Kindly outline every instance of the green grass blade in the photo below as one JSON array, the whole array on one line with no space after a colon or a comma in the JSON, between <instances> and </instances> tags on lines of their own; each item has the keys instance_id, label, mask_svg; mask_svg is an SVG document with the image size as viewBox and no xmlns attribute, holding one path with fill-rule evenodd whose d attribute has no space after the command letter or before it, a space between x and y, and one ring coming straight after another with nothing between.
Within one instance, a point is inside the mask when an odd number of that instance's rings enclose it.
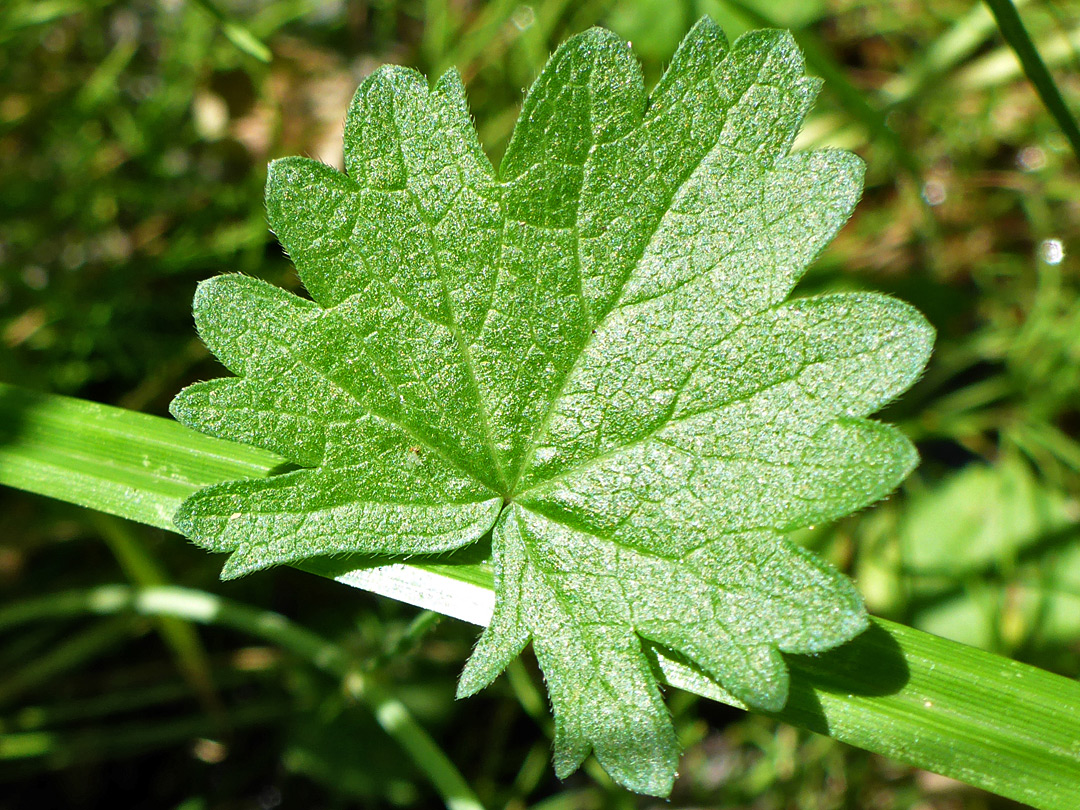
<instances>
[{"instance_id":1,"label":"green grass blade","mask_svg":"<svg viewBox=\"0 0 1080 810\"><path fill-rule=\"evenodd\" d=\"M158 748L178 745L199 737L212 736L220 732L215 722L200 714L174 719L157 719L151 723L110 724L92 729L73 731L31 731L0 734L0 763L15 760L38 760L39 769L62 769L89 762L128 757ZM230 724L233 729L278 723L289 714L291 708L275 700L237 706L230 714Z\"/></svg>"},{"instance_id":2,"label":"green grass blade","mask_svg":"<svg viewBox=\"0 0 1080 810\"><path fill-rule=\"evenodd\" d=\"M268 47L246 27L227 16L213 0L195 0L196 3L212 15L220 23L222 32L229 41L239 50L260 61L269 64L272 60L272 53Z\"/></svg>"},{"instance_id":3,"label":"green grass blade","mask_svg":"<svg viewBox=\"0 0 1080 810\"><path fill-rule=\"evenodd\" d=\"M1014 51L1007 44L980 57L956 72L950 81L964 91L980 90L999 87L1020 77L1023 73L1023 67L1019 62ZM1058 66L1070 61L1080 47L1080 29L1073 29L1043 38L1037 45L1041 57L1047 66Z\"/></svg>"},{"instance_id":4,"label":"green grass blade","mask_svg":"<svg viewBox=\"0 0 1080 810\"><path fill-rule=\"evenodd\" d=\"M342 648L279 614L257 609L201 591L171 586L145 588L111 585L88 590L48 595L0 609L0 632L31 621L64 618L86 614L106 615L127 614L223 626L260 638L283 648L320 670L339 678L350 695L367 705L384 731L406 751L443 799L448 810L484 810L470 786L451 761L412 716L406 706L383 687L367 678L358 670Z\"/></svg>"},{"instance_id":5,"label":"green grass blade","mask_svg":"<svg viewBox=\"0 0 1080 810\"><path fill-rule=\"evenodd\" d=\"M128 616L103 622L83 629L57 644L42 655L29 660L26 664L0 677L0 706L5 706L23 697L25 693L40 689L48 685L50 681L72 670L84 668L94 661L141 634L139 630L133 627Z\"/></svg>"},{"instance_id":6,"label":"green grass blade","mask_svg":"<svg viewBox=\"0 0 1080 810\"><path fill-rule=\"evenodd\" d=\"M209 656L195 628L191 623L172 617L162 617L155 620L155 626L162 640L171 651L181 674L189 684L205 709L212 715L224 717L225 711L214 684ZM132 524L99 513L94 515L93 523L130 582L138 587L151 587L171 584L160 566L132 528Z\"/></svg>"},{"instance_id":7,"label":"green grass blade","mask_svg":"<svg viewBox=\"0 0 1080 810\"><path fill-rule=\"evenodd\" d=\"M183 499L202 486L229 478L266 476L281 460L272 454L201 436L172 421L65 397L38 394L0 383L0 483L162 528L172 529L172 516Z\"/></svg>"},{"instance_id":8,"label":"green grass blade","mask_svg":"<svg viewBox=\"0 0 1080 810\"><path fill-rule=\"evenodd\" d=\"M1073 810L1080 805L1080 683L890 622L875 620L873 628L848 645L819 657L791 656L792 686L790 701L777 718L1046 810ZM7 426L6 442L0 445L0 482L166 528L179 499L200 486L232 477L268 475L278 461L275 456L199 435L167 420L62 397L32 394L0 384L0 423ZM428 563L384 563L343 559L310 561L304 569L479 625L487 624L493 605L490 570L474 550ZM108 613L130 608L133 590L100 588L90 592L56 596L0 610L0 628L45 614ZM671 685L734 705L740 704L699 673L657 650L658 663ZM171 608L172 614L196 622L213 616L205 593L197 601ZM293 639L275 635L276 642L291 646L294 640L310 659L336 655L305 635ZM158 598L183 599L180 589L153 589ZM252 630L271 627L251 615Z\"/></svg>"},{"instance_id":9,"label":"green grass blade","mask_svg":"<svg viewBox=\"0 0 1080 810\"><path fill-rule=\"evenodd\" d=\"M944 75L977 50L997 28L995 19L985 6L976 5L954 23L952 27L936 39L900 73L885 83L881 89L884 96L894 103L905 102L919 97L923 90L936 83L946 84L940 81ZM1030 0L1018 0L1015 5L1019 8Z\"/></svg>"},{"instance_id":10,"label":"green grass blade","mask_svg":"<svg viewBox=\"0 0 1080 810\"><path fill-rule=\"evenodd\" d=\"M11 715L0 716L0 729L11 732L44 731L62 726L87 725L92 721L111 722L117 715L160 712L166 707L182 707L190 704L191 688L186 682L180 679L157 682L143 686L124 686L108 691L83 697L60 695L48 701L19 706ZM217 677L220 686L241 689L249 686L253 676L252 672L229 666L218 670ZM271 668L267 665L258 675Z\"/></svg>"},{"instance_id":11,"label":"green grass blade","mask_svg":"<svg viewBox=\"0 0 1080 810\"><path fill-rule=\"evenodd\" d=\"M1027 31L1012 0L984 0L996 19L1003 37L1015 52L1026 74L1046 107L1060 127L1071 146L1075 155L1080 159L1080 128L1065 102L1054 80Z\"/></svg>"},{"instance_id":12,"label":"green grass blade","mask_svg":"<svg viewBox=\"0 0 1080 810\"><path fill-rule=\"evenodd\" d=\"M84 9L81 0L39 0L35 2L11 3L0 17L0 41L7 40L9 36L26 28L44 25L77 13Z\"/></svg>"}]
</instances>

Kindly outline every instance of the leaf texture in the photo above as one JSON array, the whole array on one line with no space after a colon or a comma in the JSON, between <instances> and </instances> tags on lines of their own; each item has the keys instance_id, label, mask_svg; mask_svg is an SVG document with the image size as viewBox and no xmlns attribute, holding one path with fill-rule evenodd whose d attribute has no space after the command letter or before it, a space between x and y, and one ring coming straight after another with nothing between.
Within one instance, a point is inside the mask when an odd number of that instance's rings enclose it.
<instances>
[{"instance_id":1,"label":"leaf texture","mask_svg":"<svg viewBox=\"0 0 1080 810\"><path fill-rule=\"evenodd\" d=\"M460 78L449 72L431 88L415 71L381 68L359 88L346 120L344 174L305 158L271 163L267 186L268 217L313 301L242 276L221 276L200 284L194 307L198 332L235 376L189 386L172 404L177 419L208 433L272 450L291 460L296 469L264 480L208 486L183 504L175 523L201 546L231 553L223 577L319 555L354 552L408 555L452 550L492 533L497 607L458 684L462 697L485 687L531 641L545 675L555 716L555 770L567 776L592 752L617 781L640 792L666 796L674 778L679 748L654 675L646 645L660 645L685 658L751 706L777 711L788 697L784 653L814 653L842 644L867 626L863 604L848 579L784 537L791 530L848 514L889 494L918 461L912 445L894 428L865 418L912 385L930 354L933 330L910 305L876 294L848 293L787 300L806 267L849 216L862 190L862 164L840 150L790 154L791 144L818 88L788 33L754 31L730 45L707 18L694 27L649 96L630 48L611 33L593 28L562 45L533 84L498 172L488 163L472 127Z\"/></svg>"}]
</instances>

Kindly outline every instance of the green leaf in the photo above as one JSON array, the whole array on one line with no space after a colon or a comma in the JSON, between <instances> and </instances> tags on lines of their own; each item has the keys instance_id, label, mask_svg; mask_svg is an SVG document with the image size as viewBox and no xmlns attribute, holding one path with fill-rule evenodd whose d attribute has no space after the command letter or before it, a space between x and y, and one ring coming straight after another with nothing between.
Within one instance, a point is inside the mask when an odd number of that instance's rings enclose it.
<instances>
[{"instance_id":1,"label":"green leaf","mask_svg":"<svg viewBox=\"0 0 1080 810\"><path fill-rule=\"evenodd\" d=\"M781 653L819 653L851 639L868 625L860 597L841 574L784 538L790 530L846 514L886 496L916 464L916 453L899 431L864 418L910 386L927 360L933 331L911 306L873 294L843 294L785 301L806 267L848 217L861 191L862 165L850 153L788 153L817 90L789 34L753 31L729 48L717 26L705 19L688 35L650 97L628 46L606 30L592 29L562 45L535 82L497 174L480 150L457 75L449 72L431 89L415 71L383 67L360 86L346 120L344 173L294 157L272 163L266 192L270 221L314 300L308 301L249 278L226 275L201 284L194 304L198 329L210 348L239 377L192 385L175 400L172 413L190 427L282 454L299 468L280 476L212 485L186 500L175 523L204 548L232 552L222 576L344 551L404 555L461 548L491 531L496 581L495 615L463 674L458 694L469 695L490 682L532 640L555 710L555 769L565 777L592 751L617 781L636 791L666 796L674 777L679 750L645 642L688 659L746 705L777 712L788 699L788 670Z\"/></svg>"}]
</instances>

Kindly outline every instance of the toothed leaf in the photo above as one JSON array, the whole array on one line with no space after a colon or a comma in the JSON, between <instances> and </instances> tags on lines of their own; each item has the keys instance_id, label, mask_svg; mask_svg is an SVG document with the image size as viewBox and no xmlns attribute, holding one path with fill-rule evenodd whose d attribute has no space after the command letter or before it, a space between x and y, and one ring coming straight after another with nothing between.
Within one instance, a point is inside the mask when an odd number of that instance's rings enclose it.
<instances>
[{"instance_id":1,"label":"toothed leaf","mask_svg":"<svg viewBox=\"0 0 1080 810\"><path fill-rule=\"evenodd\" d=\"M788 300L803 271L850 215L862 188L862 164L840 150L790 154L790 146L817 90L790 35L776 31L751 32L729 47L718 27L705 19L690 32L650 96L628 46L606 30L589 30L560 47L533 86L497 173L480 150L457 74L447 74L432 88L413 71L383 67L362 84L347 115L344 174L311 160L290 158L272 163L266 190L270 221L313 301L241 276L222 276L201 284L194 306L199 333L236 377L195 384L173 401L175 417L201 431L276 451L296 467L275 477L210 486L184 502L175 523L201 546L230 553L224 577L320 555L354 552L406 555L455 549L491 533L496 577L496 613L463 672L458 694L469 695L488 684L531 641L545 675L555 716L555 770L565 777L591 752L617 781L638 792L666 796L674 778L679 748L644 645L662 645L696 666L750 706L777 711L787 699L786 653L817 653L849 640L867 626L863 604L848 579L784 536L797 528L845 515L887 495L917 463L913 447L896 429L866 418L911 385L928 359L933 331L911 306L883 296L858 292Z\"/></svg>"}]
</instances>

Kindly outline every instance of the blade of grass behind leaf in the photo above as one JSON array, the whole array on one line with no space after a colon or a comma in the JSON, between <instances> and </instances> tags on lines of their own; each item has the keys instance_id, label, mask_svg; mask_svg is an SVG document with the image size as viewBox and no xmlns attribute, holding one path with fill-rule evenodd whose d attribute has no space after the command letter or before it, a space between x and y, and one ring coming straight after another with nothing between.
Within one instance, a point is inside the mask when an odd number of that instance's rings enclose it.
<instances>
[{"instance_id":1,"label":"blade of grass behind leaf","mask_svg":"<svg viewBox=\"0 0 1080 810\"><path fill-rule=\"evenodd\" d=\"M1028 33L1012 0L984 0L992 13L1005 40L1015 52L1028 78L1046 107L1058 124L1077 158L1080 159L1080 130L1059 89Z\"/></svg>"},{"instance_id":2,"label":"blade of grass behind leaf","mask_svg":"<svg viewBox=\"0 0 1080 810\"><path fill-rule=\"evenodd\" d=\"M15 764L10 760L39 760L35 763L25 763L15 774L32 772L36 770L68 768L75 764L125 757L151 749L184 744L192 739L216 734L215 724L201 714L174 719L158 719L151 723L112 724L80 731L32 731L0 734L0 763L5 761L5 775ZM293 710L277 700L237 706L230 714L230 723L235 729L279 722Z\"/></svg>"},{"instance_id":3,"label":"blade of grass behind leaf","mask_svg":"<svg viewBox=\"0 0 1080 810\"><path fill-rule=\"evenodd\" d=\"M147 685L122 686L110 691L76 698L68 695L53 697L50 701L20 707L11 715L0 718L0 727L12 732L45 731L63 726L86 725L91 721L114 722L117 717L138 712L146 713L168 711L165 707L190 705L191 689L184 681L178 679L158 682ZM252 673L233 668L219 670L218 681L221 688L248 689L253 678Z\"/></svg>"},{"instance_id":4,"label":"blade of grass behind leaf","mask_svg":"<svg viewBox=\"0 0 1080 810\"><path fill-rule=\"evenodd\" d=\"M905 70L884 84L882 93L896 104L918 98L922 90L939 79L962 60L976 51L993 31L997 30L995 19L985 6L978 5L973 7L950 27L947 31L935 39ZM1016 7L1024 6L1030 0L1018 0Z\"/></svg>"},{"instance_id":5,"label":"blade of grass behind leaf","mask_svg":"<svg viewBox=\"0 0 1080 810\"><path fill-rule=\"evenodd\" d=\"M0 680L0 705L5 705L46 684L52 679L72 670L83 667L140 634L138 628L133 628L130 617L119 617L95 624L74 633L41 655L6 673Z\"/></svg>"},{"instance_id":6,"label":"blade of grass behind leaf","mask_svg":"<svg viewBox=\"0 0 1080 810\"><path fill-rule=\"evenodd\" d=\"M343 648L276 613L260 610L207 593L179 587L134 588L114 585L36 598L0 609L0 632L28 622L84 615L136 615L180 620L225 627L260 638L283 648L320 670L341 679L348 694L367 705L382 729L408 753L442 798L449 810L484 810L465 779L446 755L415 720L405 705L379 684L364 675L356 668Z\"/></svg>"},{"instance_id":7,"label":"blade of grass behind leaf","mask_svg":"<svg viewBox=\"0 0 1080 810\"><path fill-rule=\"evenodd\" d=\"M225 711L214 684L209 657L192 623L170 617L162 617L155 620L157 632L172 653L180 673L188 683L210 715L224 720ZM135 585L144 588L171 584L162 569L144 547L138 535L126 524L109 515L95 513L92 521L127 577Z\"/></svg>"},{"instance_id":8,"label":"blade of grass behind leaf","mask_svg":"<svg viewBox=\"0 0 1080 810\"><path fill-rule=\"evenodd\" d=\"M975 60L956 72L952 80L963 90L974 90L999 86L1014 80L1023 74L1023 67L1019 62L1015 53L1007 44ZM1038 43L1038 50L1045 64L1055 66L1065 63L1080 46L1080 28L1047 37Z\"/></svg>"},{"instance_id":9,"label":"blade of grass behind leaf","mask_svg":"<svg viewBox=\"0 0 1080 810\"><path fill-rule=\"evenodd\" d=\"M777 718L1046 810L1075 810L1080 804L1080 683L887 621L874 619L874 628L843 648L817 657L791 655L792 696ZM8 426L0 442L0 482L166 528L181 497L203 485L232 478L268 476L278 461L274 455L199 435L170 421L70 398L30 393L0 384L0 424ZM469 562L457 564L445 556L439 562L380 565L377 561L348 559L310 561L303 567L346 583L477 624L487 623L493 606L490 568L475 561L475 550L467 549ZM0 611L0 628L45 613L113 612L128 607L132 591L116 588L49 597L38 604L12 605ZM657 662L669 684L735 706L741 704L704 676L657 650ZM191 621L208 620L208 594L178 609ZM316 659L323 646L304 635L295 641ZM251 617L253 632L279 631ZM179 599L180 589L154 589Z\"/></svg>"},{"instance_id":10,"label":"blade of grass behind leaf","mask_svg":"<svg viewBox=\"0 0 1080 810\"><path fill-rule=\"evenodd\" d=\"M225 36L236 48L263 63L269 63L272 59L272 54L269 48L247 28L229 17L211 0L196 0L194 1L220 22L222 32Z\"/></svg>"}]
</instances>

